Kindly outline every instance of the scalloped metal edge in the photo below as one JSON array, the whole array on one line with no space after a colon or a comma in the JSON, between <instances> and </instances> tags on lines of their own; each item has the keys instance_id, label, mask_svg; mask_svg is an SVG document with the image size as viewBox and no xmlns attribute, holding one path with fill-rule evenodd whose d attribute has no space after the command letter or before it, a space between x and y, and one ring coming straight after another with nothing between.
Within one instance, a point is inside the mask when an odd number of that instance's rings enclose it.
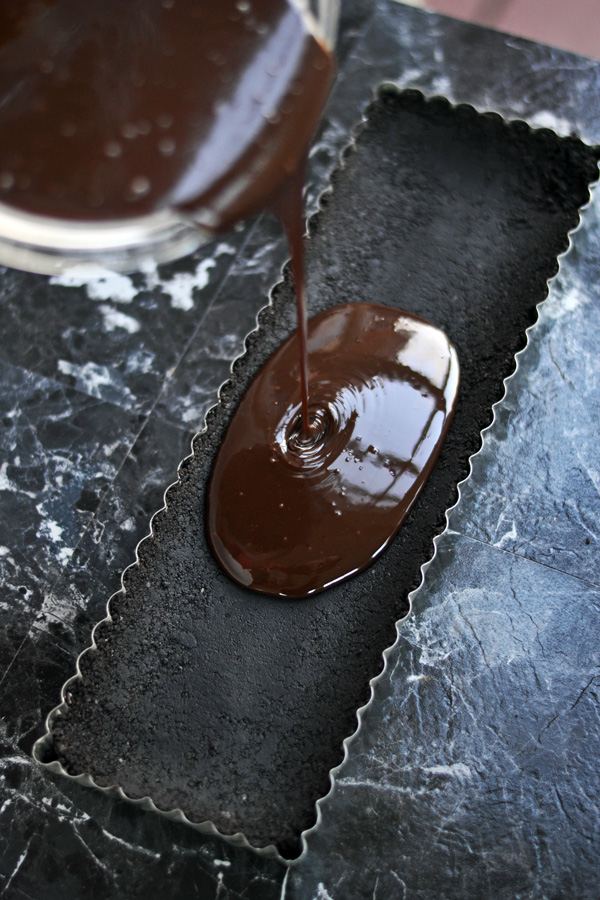
<instances>
[{"instance_id":1,"label":"scalloped metal edge","mask_svg":"<svg viewBox=\"0 0 600 900\"><path fill-rule=\"evenodd\" d=\"M302 832L300 838L302 848L299 855L291 859L283 857L274 844L261 847L254 846L241 831L231 835L222 833L212 821L194 822L179 808L162 811L150 797L132 798L117 784L106 787L100 785L88 774L74 776L68 773L58 761L44 762L43 754L52 745L52 729L55 719L68 709L66 698L73 683L83 679L79 663L87 653L97 648L95 634L98 627L112 622L110 607L113 599L125 592L124 579L127 572L139 564L139 548L152 537L155 518L168 510L168 493L179 486L179 471L195 454L194 446L197 439L209 429L212 412L221 405L222 394L235 376L235 364L246 355L249 340L260 332L262 314L273 305L273 293L283 281L283 272L288 262L281 267L282 276L270 289L267 302L256 314L256 327L245 336L243 352L230 363L231 376L219 386L216 402L205 414L203 427L192 437L190 454L179 463L177 480L166 488L163 497L163 506L151 516L148 534L135 547L135 560L121 573L121 588L107 600L107 615L92 628L90 646L83 650L76 662L76 672L61 687L61 703L50 711L45 720L45 733L35 742L32 752L34 760L41 766L70 780L125 800L145 810L153 811L170 820L187 824L201 833L218 838L235 847L244 847L263 857L277 860L289 868L282 885L283 899L289 869L302 861L308 852L310 838L319 829L323 815L323 808L335 790L337 776L345 764L352 744L362 731L364 716L374 698L377 685L387 672L390 657L399 644L401 628L413 612L416 597L423 590L427 571L437 556L438 546L448 532L451 514L462 501L462 488L471 478L474 460L484 449L486 435L494 426L498 409L505 400L509 384L518 372L520 358L528 349L532 331L538 326L540 307L549 297L552 284L559 276L564 258L572 249L572 237L581 228L583 212L592 204L597 181L590 183L588 202L579 208L577 225L568 232L568 247L557 257L558 269L554 276L548 278L546 296L536 304L536 320L525 330L526 342L523 348L515 354L515 370L503 381L504 391L502 396L492 407L492 422L480 432L481 446L468 460L469 468L467 476L457 485L458 495L456 503L445 511L446 524L442 532L434 537L432 555L421 567L421 582L408 596L409 607L405 616L396 622L396 640L382 652L382 670L369 681L369 699L356 710L356 730L343 740L343 760L329 771L330 789L315 802L316 819L314 825ZM372 99L366 104L359 121L352 130L350 139L338 153L337 164L332 165L328 175L329 184L320 192L306 221L305 236L309 236L311 224L323 209L323 198L334 191L332 183L335 172L345 168L347 155L356 150L357 141L368 120L368 112L373 102L386 90L404 91L409 90L419 94L425 101L442 100L452 109L465 108L478 115L492 115L500 118L509 126L516 123L524 124L533 132L550 132L560 139L565 137L547 127L534 127L521 117L509 118L492 109L480 109L469 103L454 103L438 93L429 94L419 88L393 81L383 81L372 89Z\"/></svg>"}]
</instances>

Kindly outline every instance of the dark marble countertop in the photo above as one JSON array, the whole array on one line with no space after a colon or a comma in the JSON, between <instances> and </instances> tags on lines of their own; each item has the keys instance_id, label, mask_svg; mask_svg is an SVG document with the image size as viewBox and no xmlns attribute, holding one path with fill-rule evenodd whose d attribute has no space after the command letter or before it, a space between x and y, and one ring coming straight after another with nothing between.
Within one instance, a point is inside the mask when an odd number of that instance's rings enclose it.
<instances>
[{"instance_id":1,"label":"dark marble countertop","mask_svg":"<svg viewBox=\"0 0 600 900\"><path fill-rule=\"evenodd\" d=\"M45 772L31 759L31 748L106 606L189 446L287 257L276 223L263 216L179 262L140 275L50 279L6 269L0 272L1 418L0 457L0 896L9 898L151 897L266 900L345 900L401 898L596 898L600 857L598 696L600 683L600 450L597 437L600 408L600 235L597 204L592 200L577 230L491 426L409 617L403 624L358 732L301 860L289 868ZM376 85L387 80L594 142L600 142L600 64L384 0L346 5L340 47L340 77L311 158L309 209L314 206Z\"/></svg>"}]
</instances>

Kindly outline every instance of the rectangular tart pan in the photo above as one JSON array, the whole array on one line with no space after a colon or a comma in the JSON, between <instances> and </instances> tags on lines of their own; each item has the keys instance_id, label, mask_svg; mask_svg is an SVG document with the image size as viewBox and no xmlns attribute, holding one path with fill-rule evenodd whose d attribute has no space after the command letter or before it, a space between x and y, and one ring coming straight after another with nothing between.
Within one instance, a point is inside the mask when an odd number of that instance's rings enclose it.
<instances>
[{"instance_id":1,"label":"rectangular tart pan","mask_svg":"<svg viewBox=\"0 0 600 900\"><path fill-rule=\"evenodd\" d=\"M289 276L275 290L219 398L166 497L166 507L153 517L151 535L139 545L137 561L124 572L123 589L109 600L109 616L95 628L93 646L80 657L77 675L64 686L62 703L49 717L49 732L36 746L36 757L48 766L102 788L119 788L129 797L242 842L289 859L300 853L302 833L316 822L316 802L330 790L330 773L343 760L343 743L357 728L357 710L369 700L369 682L382 671L382 652L395 641L397 620L407 613L409 593L421 583L421 568L433 555L433 539L446 527L445 511L457 501L457 484L469 474L469 457L478 450L504 386L548 288L597 174L598 149L500 116L382 86L310 224L308 248L309 309L312 314L338 303L369 301L416 313L444 329L457 349L461 366L461 395L455 419L436 468L409 519L385 554L366 572L307 601L279 601L250 593L232 583L217 567L206 544L204 526L205 489L211 466L232 412L257 369L296 326Z\"/></svg>"}]
</instances>

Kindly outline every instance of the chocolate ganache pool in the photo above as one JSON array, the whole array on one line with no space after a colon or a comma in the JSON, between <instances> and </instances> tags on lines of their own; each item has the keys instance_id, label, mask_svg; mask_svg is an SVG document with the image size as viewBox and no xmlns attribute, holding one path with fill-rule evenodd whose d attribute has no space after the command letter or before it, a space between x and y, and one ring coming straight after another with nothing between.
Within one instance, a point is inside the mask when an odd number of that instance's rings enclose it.
<instances>
[{"instance_id":1,"label":"chocolate ganache pool","mask_svg":"<svg viewBox=\"0 0 600 900\"><path fill-rule=\"evenodd\" d=\"M238 583L264 593L286 597L301 597L316 593L368 566L391 540L407 516L437 458L456 405L459 375L456 353L443 332L418 317L379 305L354 303L334 307L311 319L308 327L309 397L309 430L303 428L299 372L299 342L297 333L287 340L260 371L238 407L216 459L209 488L207 525L209 542L221 566Z\"/></svg>"}]
</instances>

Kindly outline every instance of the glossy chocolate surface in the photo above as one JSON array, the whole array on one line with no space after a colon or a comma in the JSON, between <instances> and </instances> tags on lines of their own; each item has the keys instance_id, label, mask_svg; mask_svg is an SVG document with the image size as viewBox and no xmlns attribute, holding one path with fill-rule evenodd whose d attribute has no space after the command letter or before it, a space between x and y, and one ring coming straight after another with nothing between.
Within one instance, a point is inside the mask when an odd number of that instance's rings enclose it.
<instances>
[{"instance_id":1,"label":"glossy chocolate surface","mask_svg":"<svg viewBox=\"0 0 600 900\"><path fill-rule=\"evenodd\" d=\"M88 220L127 218L171 207L192 211L194 220L209 229L221 229L261 207L266 197L297 167L317 123L331 84L332 56L313 38L296 6L287 0L220 0L215 4L196 0L86 0L68 0L25 5L15 0L0 5L0 201L26 211L55 217Z\"/></svg>"},{"instance_id":2,"label":"glossy chocolate surface","mask_svg":"<svg viewBox=\"0 0 600 900\"><path fill-rule=\"evenodd\" d=\"M209 490L207 530L212 549L224 570L241 585L269 594L292 597L311 595L365 568L385 548L407 516L436 459L454 411L459 375L456 354L443 332L413 315L373 304L348 304L323 312L308 323L310 433L303 434L299 380L299 343L297 334L288 339L261 370L235 413L216 461Z\"/></svg>"}]
</instances>

